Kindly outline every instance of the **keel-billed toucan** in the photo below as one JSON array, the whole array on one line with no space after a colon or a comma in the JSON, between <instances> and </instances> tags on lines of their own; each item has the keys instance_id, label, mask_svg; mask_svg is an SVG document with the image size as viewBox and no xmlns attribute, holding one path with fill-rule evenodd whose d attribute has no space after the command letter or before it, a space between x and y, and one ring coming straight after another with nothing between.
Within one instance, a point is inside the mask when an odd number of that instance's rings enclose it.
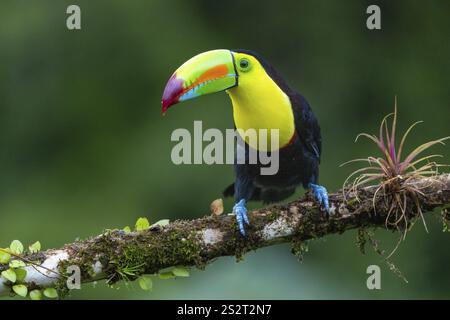
<instances>
[{"instance_id":1,"label":"keel-billed toucan","mask_svg":"<svg viewBox=\"0 0 450 320\"><path fill-rule=\"evenodd\" d=\"M260 164L235 164L235 182L224 191L225 196L234 195L236 203L233 208L241 234L245 235L244 223L249 224L245 205L248 200L259 200L269 203L283 200L293 194L297 186L301 185L305 188L310 188L318 202L329 211L327 190L318 184L318 173L321 151L321 137L319 124L308 103L302 95L291 89L274 68L256 53L246 50L230 50L220 49L202 53L190 59L175 71L166 85L162 99L162 112L166 112L168 108L176 103L211 93L226 91L231 99L233 107L233 114L235 127L242 130L279 129L279 149L272 152L279 152L279 171L274 175L261 175ZM246 139L245 147L258 149L258 145L250 145Z\"/></svg>"}]
</instances>

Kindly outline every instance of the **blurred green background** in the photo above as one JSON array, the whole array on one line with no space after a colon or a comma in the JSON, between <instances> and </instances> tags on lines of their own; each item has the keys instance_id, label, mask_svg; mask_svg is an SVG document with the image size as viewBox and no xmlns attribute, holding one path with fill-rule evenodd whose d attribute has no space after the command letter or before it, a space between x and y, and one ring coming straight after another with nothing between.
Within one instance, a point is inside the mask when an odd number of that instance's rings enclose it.
<instances>
[{"instance_id":1,"label":"blurred green background","mask_svg":"<svg viewBox=\"0 0 450 320\"><path fill-rule=\"evenodd\" d=\"M105 1L38 1L2 0L0 4L0 246L6 246L15 238L27 244L39 239L44 247L57 247L73 240L100 233L103 229L133 225L138 216L146 216L151 220L199 217L209 212L209 205L233 179L233 167L224 165L174 166L170 159L171 148L170 133L178 127L192 128L194 120L203 120L204 128L233 128L231 105L225 94L211 95L176 107L161 118L160 101L165 83L176 68L193 55L215 48L245 48L257 51L273 64L290 83L307 97L320 121L324 143L321 183L335 191L354 167L339 168L339 164L356 157L367 156L375 152L374 146L366 142L352 143L360 131L376 132L380 118L393 110L394 95L398 94L400 131L416 120L426 121L410 136L409 147L428 140L449 135L450 34L449 1L304 1ZM362 255L355 244L356 231L313 241L303 263L298 262L286 244L249 253L239 264L231 257L217 260L204 271L193 271L191 278L155 281L153 293L136 288L110 289L102 283L73 292L72 298L148 299L247 298L293 299L302 298L450 298L449 237L435 217L429 217L429 234L418 222L392 259L410 282L405 283L386 268L380 258L369 247L367 255ZM366 9L369 4L379 4L382 11L382 31L369 31L366 27ZM66 27L66 9L69 4L79 4L82 12L82 31L69 31ZM371 264L382 265L382 290L369 291L366 287L366 267ZM376 234L386 251L394 248L397 237L380 229ZM447 146L431 150L445 154L448 163L450 151ZM230 211L233 201L226 199L226 209Z\"/></svg>"}]
</instances>

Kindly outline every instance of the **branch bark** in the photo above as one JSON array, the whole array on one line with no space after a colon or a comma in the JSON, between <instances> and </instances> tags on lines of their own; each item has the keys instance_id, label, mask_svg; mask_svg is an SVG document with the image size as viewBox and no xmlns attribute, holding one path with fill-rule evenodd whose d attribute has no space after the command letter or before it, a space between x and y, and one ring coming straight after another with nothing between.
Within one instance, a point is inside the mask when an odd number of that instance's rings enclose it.
<instances>
[{"instance_id":1,"label":"branch bark","mask_svg":"<svg viewBox=\"0 0 450 320\"><path fill-rule=\"evenodd\" d=\"M177 265L203 267L208 263L221 256L235 256L239 258L248 251L284 242L297 241L299 242L362 227L384 227L390 206L379 201L375 214L372 199L377 186L358 190L359 201L345 201L342 191L328 195L330 199L331 213L329 217L319 209L309 195L286 204L272 206L256 210L249 214L251 224L247 228L248 234L246 238L240 236L233 216L229 215L205 217L188 221L179 220L164 226L155 225L144 231L127 233L121 230L112 230L88 239L68 244L59 249L53 249L25 256L26 261L35 261L35 265L26 266L27 275L24 281L30 288L56 287L60 289L65 288L67 267L73 265L80 267L82 283L105 279L112 281L120 280L126 270L133 270L134 275L128 277L132 279L142 274L153 274L164 268ZM443 174L437 177L417 179L409 183L424 193L419 199L422 211L427 213L450 204L450 174ZM11 283L0 277L0 295L11 293ZM408 219L417 218L412 200L409 201ZM0 265L0 271L6 269L6 265Z\"/></svg>"}]
</instances>

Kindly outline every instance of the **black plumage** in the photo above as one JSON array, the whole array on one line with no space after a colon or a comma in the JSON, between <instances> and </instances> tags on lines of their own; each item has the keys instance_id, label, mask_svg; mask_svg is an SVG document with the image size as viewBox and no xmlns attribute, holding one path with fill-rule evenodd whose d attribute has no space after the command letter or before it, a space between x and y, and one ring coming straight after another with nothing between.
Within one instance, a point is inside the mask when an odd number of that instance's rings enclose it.
<instances>
[{"instance_id":1,"label":"black plumage","mask_svg":"<svg viewBox=\"0 0 450 320\"><path fill-rule=\"evenodd\" d=\"M254 56L260 63L271 78L289 98L292 106L295 124L295 133L290 143L286 146L279 150L279 171L274 175L260 175L261 164L249 164L248 157L249 153L245 152L247 158L244 164L235 164L235 182L224 191L224 196L234 196L237 202L242 199L260 201L267 203L277 202L285 199L294 193L296 188L301 185L306 189L310 183L314 184L318 183L319 166L321 153L321 136L319 124L307 100L298 92L290 88L283 78L267 61L257 54L248 50L232 50ZM239 141L243 146L248 150L249 146L245 142Z\"/></svg>"}]
</instances>

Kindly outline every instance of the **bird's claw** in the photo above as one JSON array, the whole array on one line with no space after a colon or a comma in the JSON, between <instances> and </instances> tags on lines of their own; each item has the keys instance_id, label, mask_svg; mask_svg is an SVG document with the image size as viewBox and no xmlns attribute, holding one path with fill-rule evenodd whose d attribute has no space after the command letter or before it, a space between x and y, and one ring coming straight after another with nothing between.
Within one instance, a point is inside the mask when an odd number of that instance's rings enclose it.
<instances>
[{"instance_id":1,"label":"bird's claw","mask_svg":"<svg viewBox=\"0 0 450 320\"><path fill-rule=\"evenodd\" d=\"M327 213L330 214L329 202L328 195L326 188L322 186L315 184L310 183L309 186L310 187L315 198L318 202L319 204L323 206Z\"/></svg>"},{"instance_id":2,"label":"bird's claw","mask_svg":"<svg viewBox=\"0 0 450 320\"><path fill-rule=\"evenodd\" d=\"M244 236L246 235L244 225L244 223L248 225L250 224L247 214L247 210L245 206L245 199L242 199L234 205L233 209L233 213L235 214L239 229L241 234Z\"/></svg>"}]
</instances>

